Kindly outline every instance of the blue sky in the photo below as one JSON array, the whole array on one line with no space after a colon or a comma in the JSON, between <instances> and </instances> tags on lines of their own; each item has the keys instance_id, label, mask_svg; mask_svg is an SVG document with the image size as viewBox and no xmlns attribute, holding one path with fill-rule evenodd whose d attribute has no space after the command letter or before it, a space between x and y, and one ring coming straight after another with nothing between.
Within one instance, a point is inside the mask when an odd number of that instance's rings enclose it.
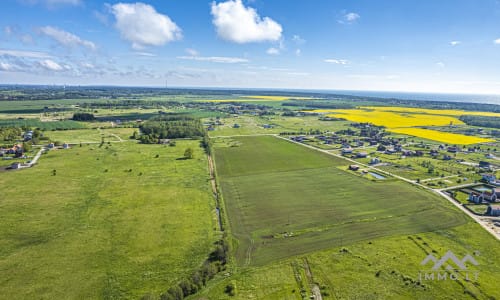
<instances>
[{"instance_id":1,"label":"blue sky","mask_svg":"<svg viewBox=\"0 0 500 300\"><path fill-rule=\"evenodd\" d=\"M3 0L0 6L0 83L91 85L95 84L118 85L164 86L167 79L170 86L273 88L364 90L500 94L500 0L417 0L385 1L237 0L221 1L189 0L162 0L141 2L66 0Z\"/></svg>"}]
</instances>

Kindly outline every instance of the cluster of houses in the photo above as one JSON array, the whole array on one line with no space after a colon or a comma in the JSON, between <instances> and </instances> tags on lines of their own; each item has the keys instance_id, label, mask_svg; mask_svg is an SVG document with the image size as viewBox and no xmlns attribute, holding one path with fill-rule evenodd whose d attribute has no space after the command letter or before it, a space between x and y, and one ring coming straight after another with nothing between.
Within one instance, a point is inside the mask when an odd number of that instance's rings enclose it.
<instances>
[{"instance_id":1,"label":"cluster of houses","mask_svg":"<svg viewBox=\"0 0 500 300\"><path fill-rule=\"evenodd\" d=\"M4 159L10 159L5 155L14 155L14 157L22 157L24 152L22 145L18 144L14 144L13 147L5 149L1 148L0 149L0 157L4 157Z\"/></svg>"},{"instance_id":2,"label":"cluster of houses","mask_svg":"<svg viewBox=\"0 0 500 300\"><path fill-rule=\"evenodd\" d=\"M485 202L497 202L497 200L500 200L500 188L492 188L489 190L485 190L481 192L475 191L471 191L469 195L468 200L477 204Z\"/></svg>"},{"instance_id":3,"label":"cluster of houses","mask_svg":"<svg viewBox=\"0 0 500 300\"><path fill-rule=\"evenodd\" d=\"M482 181L483 181L489 184L496 186L500 186L500 180L498 180L494 174L486 173L488 174L482 174Z\"/></svg>"}]
</instances>

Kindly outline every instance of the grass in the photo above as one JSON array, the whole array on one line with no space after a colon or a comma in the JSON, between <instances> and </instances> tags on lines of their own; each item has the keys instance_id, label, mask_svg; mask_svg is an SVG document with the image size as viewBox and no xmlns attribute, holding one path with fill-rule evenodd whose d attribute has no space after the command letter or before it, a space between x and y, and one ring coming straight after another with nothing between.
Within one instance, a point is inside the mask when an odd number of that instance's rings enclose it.
<instances>
[{"instance_id":1,"label":"grass","mask_svg":"<svg viewBox=\"0 0 500 300\"><path fill-rule=\"evenodd\" d=\"M235 274L215 282L211 288L205 290L202 296L211 299L303 299L300 294L301 287L294 271L294 266L307 258L314 281L320 286L323 299L494 299L500 297L496 280L500 275L500 257L499 242L493 238L476 224L471 221L466 224L457 227L416 234L395 236L372 239L287 259L261 267L246 268ZM428 268L421 266L421 261L431 252L437 257L443 256L450 249L460 258L468 254L473 255L478 262L478 266L468 265L470 272L479 272L478 281L468 281L463 280L419 281L419 273ZM231 281L237 286L237 296L230 297L223 293L224 288ZM306 296L311 296L310 288L305 286Z\"/></svg>"},{"instance_id":2,"label":"grass","mask_svg":"<svg viewBox=\"0 0 500 300\"><path fill-rule=\"evenodd\" d=\"M415 233L457 226L465 222L465 218L444 200L423 190L417 189L405 183L389 179L382 182L371 181L339 169L338 166L347 169L347 163L340 159L302 147L274 137L243 137L233 138L241 144L236 147L221 147L215 150L217 168L232 230L239 243L235 255L239 265L264 265L270 262L296 255L376 237Z\"/></svg>"},{"instance_id":3,"label":"grass","mask_svg":"<svg viewBox=\"0 0 500 300\"><path fill-rule=\"evenodd\" d=\"M137 299L148 293L158 295L200 266L210 251L215 238L214 202L208 180L207 162L198 141L178 141L176 147L119 143L104 146L92 145L76 146L69 150L53 150L42 156L37 166L29 169L0 173L1 198L0 205L0 288L4 299ZM187 147L195 148L195 160L179 160Z\"/></svg>"},{"instance_id":4,"label":"grass","mask_svg":"<svg viewBox=\"0 0 500 300\"><path fill-rule=\"evenodd\" d=\"M78 130L56 131L52 131L44 132L44 135L48 137L53 141L59 141L73 144L77 144L81 142L88 142L97 143L101 142L102 137L104 137L105 142L111 141L115 142L119 141L119 137L123 140L128 140L134 131L138 131L137 128L114 128L110 129L90 129Z\"/></svg>"}]
</instances>

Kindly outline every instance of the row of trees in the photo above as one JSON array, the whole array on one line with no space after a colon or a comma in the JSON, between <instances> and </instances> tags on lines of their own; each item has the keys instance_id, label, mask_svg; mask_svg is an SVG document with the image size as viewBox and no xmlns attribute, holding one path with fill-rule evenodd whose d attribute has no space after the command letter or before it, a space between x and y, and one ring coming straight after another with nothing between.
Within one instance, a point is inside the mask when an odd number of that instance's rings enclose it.
<instances>
[{"instance_id":1,"label":"row of trees","mask_svg":"<svg viewBox=\"0 0 500 300\"><path fill-rule=\"evenodd\" d=\"M476 126L494 128L500 128L500 118L496 117L479 116L475 116L465 115L460 117L460 120L469 125Z\"/></svg>"},{"instance_id":2,"label":"row of trees","mask_svg":"<svg viewBox=\"0 0 500 300\"><path fill-rule=\"evenodd\" d=\"M181 300L196 293L204 287L208 282L211 279L218 273L225 270L229 255L229 248L225 238L224 238L216 242L215 248L210 254L199 270L195 271L190 277L183 280L171 288L160 296L160 300Z\"/></svg>"}]
</instances>

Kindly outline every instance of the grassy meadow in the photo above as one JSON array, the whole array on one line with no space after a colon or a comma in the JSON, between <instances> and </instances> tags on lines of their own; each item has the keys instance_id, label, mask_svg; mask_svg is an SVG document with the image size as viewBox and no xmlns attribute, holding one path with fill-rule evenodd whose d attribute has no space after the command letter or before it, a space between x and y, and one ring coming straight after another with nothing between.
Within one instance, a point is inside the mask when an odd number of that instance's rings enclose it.
<instances>
[{"instance_id":1,"label":"grassy meadow","mask_svg":"<svg viewBox=\"0 0 500 300\"><path fill-rule=\"evenodd\" d=\"M226 142L215 145L217 171L228 213L232 234L238 239L235 254L239 266L259 266L291 256L379 237L432 231L457 226L466 223L465 217L444 200L428 192L395 180L374 181L346 172L348 163L338 158L311 150L274 137L263 136L259 137L236 137L232 146Z\"/></svg>"},{"instance_id":2,"label":"grassy meadow","mask_svg":"<svg viewBox=\"0 0 500 300\"><path fill-rule=\"evenodd\" d=\"M0 201L0 298L9 299L137 299L149 294L157 296L199 267L207 257L216 239L214 203L208 179L207 161L198 141L178 141L176 147L137 144L132 142L76 146L68 150L53 150L43 155L34 168L0 173L1 196ZM184 151L188 146L195 150L194 159L182 160Z\"/></svg>"}]
</instances>

